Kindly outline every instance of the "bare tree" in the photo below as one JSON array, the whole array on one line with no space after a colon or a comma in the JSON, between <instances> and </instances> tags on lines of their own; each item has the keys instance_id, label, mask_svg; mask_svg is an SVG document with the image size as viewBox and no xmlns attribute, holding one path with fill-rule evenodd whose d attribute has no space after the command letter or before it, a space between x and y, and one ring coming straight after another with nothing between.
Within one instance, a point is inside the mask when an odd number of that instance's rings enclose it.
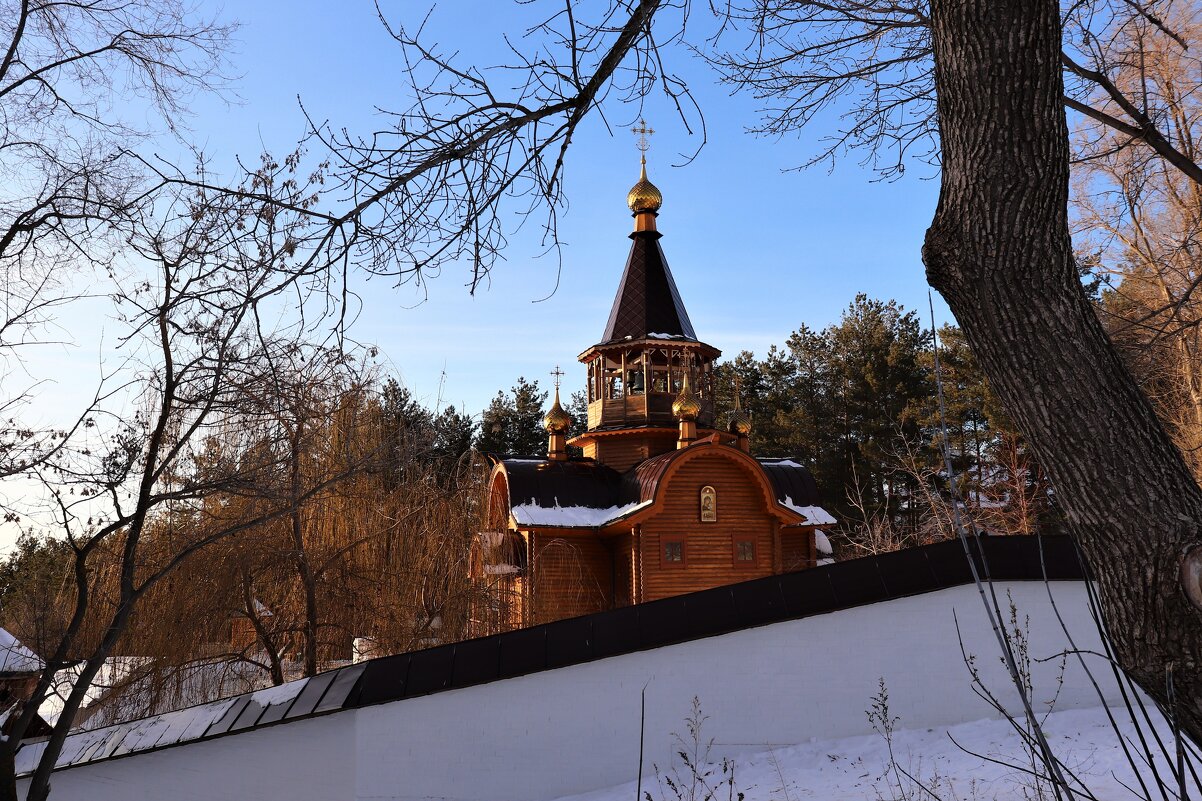
<instances>
[{"instance_id":1,"label":"bare tree","mask_svg":"<svg viewBox=\"0 0 1202 801\"><path fill-rule=\"evenodd\" d=\"M299 497L280 481L280 444L257 446L254 459L224 458L207 450L208 434L232 426L246 409L247 391L264 386L282 354L290 351L307 330L279 296L286 288L291 295L299 287L289 252L276 246L297 218L237 195L203 196L182 188L149 202L130 218L129 249L147 268L139 282L123 281L112 289L128 331L122 339L124 361L109 368L119 387L93 415L101 419L95 427L82 429L68 457L33 468L46 507L38 519L53 520L58 536L71 545L74 582L72 616L60 641L49 655L33 696L20 712L11 738L0 744L6 765L0 797L15 798L11 758L59 669L78 662L78 677L32 777L28 798L46 798L53 763L88 687L125 632L137 603L157 584L203 548L250 526L286 515L307 497L343 476L331 476ZM208 500L219 493L252 494L263 502L255 517L230 522ZM109 604L96 605L94 572L103 551L109 551L115 575Z\"/></svg>"},{"instance_id":2,"label":"bare tree","mask_svg":"<svg viewBox=\"0 0 1202 801\"><path fill-rule=\"evenodd\" d=\"M819 160L859 146L884 174L898 174L911 153L928 156L941 167L941 199L923 251L929 279L947 300L992 386L1051 480L1069 524L1098 577L1118 658L1138 683L1162 704L1169 704L1165 675L1175 675L1179 718L1195 739L1202 738L1202 688L1194 668L1202 656L1202 621L1178 579L1183 554L1198 543L1202 491L1102 329L1080 282L1068 227L1069 144L1066 106L1105 129L1109 147L1151 154L1196 184L1202 173L1184 148L1188 134L1165 126L1188 91L1161 93L1148 70L1140 70L1140 37L1158 37L1167 48L1188 45L1161 15L1168 3L1089 2L1062 8L1050 1L912 3L799 1L752 3L729 14L732 24L749 25L756 39L750 54L730 53L718 59L729 79L746 85L770 102L768 130L795 130L840 100L850 111ZM1096 147L1084 147L1079 155L1097 155Z\"/></svg>"},{"instance_id":3,"label":"bare tree","mask_svg":"<svg viewBox=\"0 0 1202 801\"><path fill-rule=\"evenodd\" d=\"M1199 237L1202 233L1202 186L1147 148L1127 148L1128 134L1085 118L1075 135L1079 151L1088 154L1074 169L1073 212L1078 249L1090 253L1092 271L1108 285L1100 306L1103 322L1196 475L1202 476L1202 336L1199 330L1202 314L1194 292L1202 281ZM1129 24L1116 33L1114 49L1124 53L1112 79L1127 91L1150 97L1165 134L1186 157L1197 162L1202 109L1194 91L1192 76L1200 66L1198 56L1184 44L1202 42L1202 11L1195 3L1166 7L1161 24L1175 32L1171 39L1145 19Z\"/></svg>"},{"instance_id":4,"label":"bare tree","mask_svg":"<svg viewBox=\"0 0 1202 801\"><path fill-rule=\"evenodd\" d=\"M0 195L0 384L0 478L27 470L32 463L55 456L88 414L83 411L54 430L22 425L22 415L38 376L22 376L22 354L34 344L45 345L63 334L53 321L63 306L87 293L93 278L115 268L126 212L159 179L145 171L130 149L154 134L184 125L191 97L224 86L224 53L232 28L197 16L183 0L132 0L116 3L87 0L5 0L0 9L0 179L6 188ZM119 96L127 99L126 114L113 100Z\"/></svg>"},{"instance_id":5,"label":"bare tree","mask_svg":"<svg viewBox=\"0 0 1202 801\"><path fill-rule=\"evenodd\" d=\"M735 90L749 91L763 103L763 120L752 130L775 135L795 132L823 116L836 115L842 120L805 164L830 162L852 150L887 177L896 177L915 161L939 165L941 154L936 113L936 79L930 0L754 0L710 5L724 24L712 44L721 48L734 38L734 49L703 51ZM1160 94L1130 76L1139 65L1142 42L1187 50L1187 40L1178 26L1183 15L1171 3L1154 0L1091 0L1063 4L1061 52L1065 105L1118 137L1109 143L1147 149L1196 182L1202 182L1202 168L1167 124L1188 92Z\"/></svg>"},{"instance_id":6,"label":"bare tree","mask_svg":"<svg viewBox=\"0 0 1202 801\"><path fill-rule=\"evenodd\" d=\"M1132 105L1102 64L1084 59L1093 44L1074 45L1078 16L1063 26L1059 7L1048 0L947 0L931 9L901 7L903 26L889 9L837 2L820 6L837 27L826 49L804 49L840 71L805 79L821 99L814 112L841 98L826 84L870 88L867 122L851 126L851 141L889 141L889 130L911 131L894 140L903 154L938 128L937 158L942 168L942 198L924 250L930 282L945 295L994 388L1056 486L1069 522L1098 576L1119 658L1142 687L1166 705L1165 674L1175 677L1180 721L1195 738L1202 736L1202 622L1177 581L1182 554L1199 543L1202 493L1103 332L1081 287L1069 237L1067 103L1122 131L1188 175L1189 165L1138 102ZM391 30L410 59L415 105L394 115L392 127L360 139L315 122L312 137L330 158L328 192L351 196L349 206L320 213L301 188L281 182L248 187L239 199L261 204L252 218L271 227L272 237L258 240L277 272L242 298L271 297L265 285L310 286L340 264L421 282L459 255L474 264L473 286L485 277L505 239L498 212L503 201L524 200L528 212L543 210L553 231L566 150L581 121L605 99L638 101L657 86L686 111L690 96L662 65L663 44L680 36L682 27L665 12L688 7L654 0L613 1L591 23L578 19L573 2L538 28L547 49L515 56L514 84L502 90L485 72L459 65L399 27ZM229 366L218 384L175 378L178 361L161 345L175 335L209 336L205 353L228 353L235 342L251 357L264 340L224 336L226 323L172 328L162 314L146 314L146 331L159 333L161 403L105 453L114 454L89 472L111 465L138 501L77 540L83 549L99 531L120 535L131 560L122 575L122 602L96 653L110 647L145 581L161 576L165 566L149 569L139 584L135 557L154 503L191 501L217 480L172 486L183 443L224 406L220 392L198 412L176 402L178 392L203 401L202 387L230 388ZM874 8L896 34L900 55L884 58L886 67L914 72L914 83L885 77L855 55L879 39L838 26L877 25ZM83 507L61 493L60 521L71 528L80 523ZM44 796L54 752L50 747L34 778L35 798ZM884 125L911 102L934 104L935 117L915 113ZM221 527L179 550L180 557L232 532ZM1129 3L1111 9L1159 25L1147 8ZM233 259L238 287L253 274L252 259ZM286 234L274 224L279 215L300 220ZM274 176L282 167L270 161L261 173ZM1065 64L1075 79L1066 90ZM1096 89L1103 103L1086 103ZM270 514L289 514L285 503Z\"/></svg>"}]
</instances>

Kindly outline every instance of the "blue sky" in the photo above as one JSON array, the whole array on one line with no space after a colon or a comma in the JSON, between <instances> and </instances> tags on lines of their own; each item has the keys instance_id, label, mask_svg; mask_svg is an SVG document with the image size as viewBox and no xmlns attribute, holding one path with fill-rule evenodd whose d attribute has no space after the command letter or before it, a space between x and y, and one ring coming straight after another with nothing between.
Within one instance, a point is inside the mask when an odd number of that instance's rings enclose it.
<instances>
[{"instance_id":1,"label":"blue sky","mask_svg":"<svg viewBox=\"0 0 1202 801\"><path fill-rule=\"evenodd\" d=\"M802 324L819 328L835 320L857 292L901 301L908 308L926 309L926 286L920 258L921 239L934 211L938 186L929 167L896 183L874 182L874 174L845 158L832 173L823 168L786 172L815 151L819 129L781 140L755 138L744 132L755 120L755 104L747 98L730 98L701 60L677 51L674 68L690 81L707 119L708 144L688 166L672 167L698 143L658 98L644 112L656 131L648 157L649 174L666 197L659 221L665 251L698 336L732 356L745 348L761 354ZM427 403L448 402L477 413L494 393L523 375L546 385L557 363L568 370L564 389L580 388L584 373L574 358L601 335L625 259L631 222L624 195L638 177L638 154L627 126L638 110L610 105L611 134L595 116L574 141L567 167L566 191L570 206L561 217L562 275L554 257L543 257L536 238L525 233L515 236L490 281L473 297L467 292L468 267L447 270L420 293L379 280L359 286L364 302L354 335L381 348L388 368ZM190 124L194 135L221 165L236 154L253 161L262 147L285 152L303 129L298 94L312 115L357 132L380 125L373 108L403 108L398 53L366 0L339 2L259 0L219 11L242 24L233 60L239 102L231 105L202 99ZM442 2L427 27L445 51L459 51L461 63L492 64L503 58L501 32L521 37L524 23L552 5L497 2ZM391 18L414 23L427 11L421 2L382 3ZM940 303L940 322L949 316Z\"/></svg>"}]
</instances>

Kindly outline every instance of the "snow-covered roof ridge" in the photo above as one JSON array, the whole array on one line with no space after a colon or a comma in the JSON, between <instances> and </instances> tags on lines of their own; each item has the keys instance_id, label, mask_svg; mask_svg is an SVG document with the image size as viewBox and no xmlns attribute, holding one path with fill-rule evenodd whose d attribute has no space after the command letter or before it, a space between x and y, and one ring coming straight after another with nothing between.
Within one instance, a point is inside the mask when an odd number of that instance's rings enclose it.
<instances>
[{"instance_id":1,"label":"snow-covered roof ridge","mask_svg":"<svg viewBox=\"0 0 1202 801\"><path fill-rule=\"evenodd\" d=\"M511 508L511 514L518 525L550 526L568 528L592 528L604 526L617 521L623 517L651 504L651 500L601 508L582 506L561 506L556 497L554 506L546 507L532 502L528 502Z\"/></svg>"},{"instance_id":2,"label":"snow-covered roof ridge","mask_svg":"<svg viewBox=\"0 0 1202 801\"><path fill-rule=\"evenodd\" d=\"M790 458L783 458L779 459L773 458L764 458L759 460L761 462L780 466L805 469L805 466Z\"/></svg>"},{"instance_id":3,"label":"snow-covered roof ridge","mask_svg":"<svg viewBox=\"0 0 1202 801\"><path fill-rule=\"evenodd\" d=\"M816 505L802 506L794 503L791 496L786 496L783 500L779 501L781 505L805 517L805 525L832 525L836 523L835 519L824 509Z\"/></svg>"},{"instance_id":4,"label":"snow-covered roof ridge","mask_svg":"<svg viewBox=\"0 0 1202 801\"><path fill-rule=\"evenodd\" d=\"M0 673L33 673L42 670L45 664L39 656L20 642L17 638L5 629L0 628Z\"/></svg>"}]
</instances>

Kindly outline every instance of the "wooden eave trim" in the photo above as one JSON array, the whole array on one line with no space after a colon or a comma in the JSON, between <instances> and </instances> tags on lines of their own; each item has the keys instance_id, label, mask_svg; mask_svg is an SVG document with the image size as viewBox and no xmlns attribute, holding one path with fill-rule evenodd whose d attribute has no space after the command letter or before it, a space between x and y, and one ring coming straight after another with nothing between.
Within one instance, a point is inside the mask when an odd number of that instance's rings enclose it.
<instances>
[{"instance_id":1,"label":"wooden eave trim","mask_svg":"<svg viewBox=\"0 0 1202 801\"><path fill-rule=\"evenodd\" d=\"M671 437L675 440L679 435L679 429L675 427L631 427L633 428L605 429L586 432L578 435L567 441L567 445L580 446L596 439L601 439L627 437L629 438L652 435ZM734 436L713 428L705 427L698 427L698 439L704 439L717 435L723 444L730 446L736 438Z\"/></svg>"},{"instance_id":2,"label":"wooden eave trim","mask_svg":"<svg viewBox=\"0 0 1202 801\"><path fill-rule=\"evenodd\" d=\"M678 339L644 339L621 340L614 342L593 345L577 356L579 362L585 362L597 354L618 349L628 349L638 346L644 346L660 348L675 348L681 350L695 350L700 351L702 355L712 360L719 358L722 352L718 349L704 342Z\"/></svg>"},{"instance_id":3,"label":"wooden eave trim","mask_svg":"<svg viewBox=\"0 0 1202 801\"><path fill-rule=\"evenodd\" d=\"M670 436L674 438L678 435L678 429L674 427L646 427L639 428L606 429L586 432L578 435L567 441L567 445L576 445L597 439L620 437L630 437L644 435L655 435Z\"/></svg>"}]
</instances>

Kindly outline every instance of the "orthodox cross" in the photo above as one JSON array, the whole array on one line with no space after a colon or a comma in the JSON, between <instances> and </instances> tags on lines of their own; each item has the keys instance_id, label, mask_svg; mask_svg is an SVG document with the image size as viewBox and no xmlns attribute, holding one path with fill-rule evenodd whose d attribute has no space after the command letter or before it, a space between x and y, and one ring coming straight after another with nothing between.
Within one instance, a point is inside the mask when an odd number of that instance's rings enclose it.
<instances>
[{"instance_id":1,"label":"orthodox cross","mask_svg":"<svg viewBox=\"0 0 1202 801\"><path fill-rule=\"evenodd\" d=\"M741 390L741 377L736 373L734 377L734 405L736 410L741 410L741 404L740 400Z\"/></svg>"},{"instance_id":2,"label":"orthodox cross","mask_svg":"<svg viewBox=\"0 0 1202 801\"><path fill-rule=\"evenodd\" d=\"M638 136L636 146L644 155L650 146L648 136L654 135L655 131L651 128L647 127L645 119L641 118L638 126L632 128L632 133Z\"/></svg>"},{"instance_id":3,"label":"orthodox cross","mask_svg":"<svg viewBox=\"0 0 1202 801\"><path fill-rule=\"evenodd\" d=\"M560 386L562 376L566 374L564 373L557 364L555 368L551 373L553 377L555 390L558 390Z\"/></svg>"}]
</instances>

